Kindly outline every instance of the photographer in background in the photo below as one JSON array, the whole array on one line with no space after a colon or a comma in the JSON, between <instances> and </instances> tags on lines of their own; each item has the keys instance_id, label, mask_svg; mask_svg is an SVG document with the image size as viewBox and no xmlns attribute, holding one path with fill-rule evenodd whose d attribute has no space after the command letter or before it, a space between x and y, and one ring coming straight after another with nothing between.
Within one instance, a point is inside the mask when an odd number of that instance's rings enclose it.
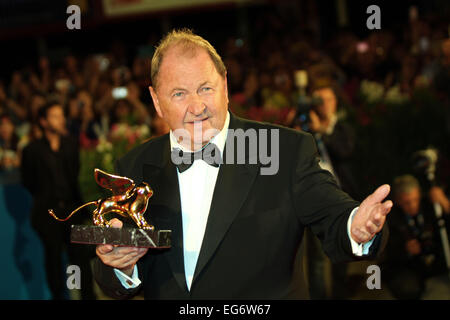
<instances>
[{"instance_id":1,"label":"photographer in background","mask_svg":"<svg viewBox=\"0 0 450 320\"><path fill-rule=\"evenodd\" d=\"M350 161L354 152L355 142L355 136L352 127L346 123L338 113L338 101L335 89L329 83L312 89L312 96L321 102L316 107L311 109L309 113L309 121L310 132L314 135L320 156L320 166L324 169L330 171L334 176L342 189L356 199L362 198L358 191L357 184L353 176ZM332 282L331 297L334 299L341 299L348 298L348 294L345 289L346 288L347 264L331 264ZM327 259L325 255L323 258Z\"/></svg>"},{"instance_id":2,"label":"photographer in background","mask_svg":"<svg viewBox=\"0 0 450 320\"><path fill-rule=\"evenodd\" d=\"M361 198L352 173L350 162L355 147L355 137L352 127L348 125L338 113L338 102L336 91L328 80L324 81L322 85L317 85L311 90L312 94L310 97L306 96L306 88L308 81L307 73L299 70L296 74L296 84L299 89L298 106L293 122L296 129L310 132L315 138L320 158L319 164L322 168L331 172L342 189L356 199ZM310 295L312 299L343 299L348 298L349 294L346 289L347 264L332 264L323 252L318 239L309 230L305 233L306 241L306 252L308 264L307 273L310 289ZM327 285L325 281L326 265L331 264L331 278L330 293L327 293Z\"/></svg>"},{"instance_id":3,"label":"photographer in background","mask_svg":"<svg viewBox=\"0 0 450 320\"><path fill-rule=\"evenodd\" d=\"M321 159L320 163L321 167L332 172L332 173L338 181L342 189L356 199L361 199L358 189L357 184L353 175L350 161L352 158L355 146L355 134L353 129L343 118L337 111L338 101L335 89L330 85L325 85L314 88L312 92L312 96L320 99L321 103L314 108L310 110L309 117L310 121L309 123L310 131L315 137L318 147Z\"/></svg>"},{"instance_id":4,"label":"photographer in background","mask_svg":"<svg viewBox=\"0 0 450 320\"><path fill-rule=\"evenodd\" d=\"M342 112L338 112L338 104L337 91L329 79L316 79L316 83L311 90L311 96L306 96L306 88L308 85L308 76L306 71L301 70L296 72L295 78L298 89L298 104L297 109L292 111L287 117L287 123L296 129L306 131L312 134L316 141L320 157L320 166L324 169L329 171L333 174L341 188L351 196L356 199L363 198L359 191L356 181L353 175L350 162L352 158L355 147L355 134L353 128L345 120L345 114Z\"/></svg>"},{"instance_id":5,"label":"photographer in background","mask_svg":"<svg viewBox=\"0 0 450 320\"><path fill-rule=\"evenodd\" d=\"M419 299L424 293L426 279L446 273L446 268L444 254L432 203L428 197L424 197L418 180L413 175L403 175L395 179L393 183L393 189L394 205L390 225L390 242L387 248L387 255L384 270L389 288L394 296L399 299Z\"/></svg>"}]
</instances>

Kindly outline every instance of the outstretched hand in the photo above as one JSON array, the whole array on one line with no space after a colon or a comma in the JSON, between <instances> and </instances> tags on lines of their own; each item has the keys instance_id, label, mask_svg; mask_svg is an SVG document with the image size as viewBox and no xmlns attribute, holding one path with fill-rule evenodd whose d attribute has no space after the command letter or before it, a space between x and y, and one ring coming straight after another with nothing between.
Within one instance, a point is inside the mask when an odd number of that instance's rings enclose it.
<instances>
[{"instance_id":1,"label":"outstretched hand","mask_svg":"<svg viewBox=\"0 0 450 320\"><path fill-rule=\"evenodd\" d=\"M389 213L393 205L392 201L388 200L389 201L382 202L390 192L390 186L386 184L381 186L377 189L363 201L354 216L351 226L351 238L358 243L364 243L369 241L379 232L380 232L385 222L387 214Z\"/></svg>"}]
</instances>

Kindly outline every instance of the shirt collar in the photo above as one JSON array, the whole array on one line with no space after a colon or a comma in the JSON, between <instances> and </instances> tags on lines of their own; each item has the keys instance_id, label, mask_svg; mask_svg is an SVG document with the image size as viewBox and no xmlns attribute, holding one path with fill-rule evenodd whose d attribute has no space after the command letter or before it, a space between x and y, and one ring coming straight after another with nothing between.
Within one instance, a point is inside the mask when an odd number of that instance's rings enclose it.
<instances>
[{"instance_id":1,"label":"shirt collar","mask_svg":"<svg viewBox=\"0 0 450 320\"><path fill-rule=\"evenodd\" d=\"M211 139L209 143L213 143L217 146L221 153L222 155L227 137L230 119L229 111L227 111L227 113L224 125L221 131L215 136ZM178 148L185 152L191 152L193 151L187 149L178 143L178 142L172 130L170 130L169 137L170 135L170 140L171 150L175 149L173 148Z\"/></svg>"}]
</instances>

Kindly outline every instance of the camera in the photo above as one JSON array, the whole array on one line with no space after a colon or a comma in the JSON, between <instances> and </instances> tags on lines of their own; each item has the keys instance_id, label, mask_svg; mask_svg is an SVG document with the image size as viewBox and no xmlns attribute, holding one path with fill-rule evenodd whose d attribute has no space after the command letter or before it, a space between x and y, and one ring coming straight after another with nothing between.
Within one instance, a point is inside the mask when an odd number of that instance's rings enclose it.
<instances>
[{"instance_id":1,"label":"camera","mask_svg":"<svg viewBox=\"0 0 450 320\"><path fill-rule=\"evenodd\" d=\"M297 109L296 114L293 121L292 126L299 126L304 131L310 131L310 126L309 128L310 120L310 111L323 104L323 100L319 97L310 96L306 94L306 88L308 84L308 73L304 70L298 70L295 74L295 82L298 89L298 97L296 103Z\"/></svg>"},{"instance_id":2,"label":"camera","mask_svg":"<svg viewBox=\"0 0 450 320\"><path fill-rule=\"evenodd\" d=\"M437 150L432 148L427 149L418 151L414 153L412 157L413 165L414 170L420 178L420 180L424 180L429 182L433 184L435 180L436 165L438 160L438 154Z\"/></svg>"}]
</instances>

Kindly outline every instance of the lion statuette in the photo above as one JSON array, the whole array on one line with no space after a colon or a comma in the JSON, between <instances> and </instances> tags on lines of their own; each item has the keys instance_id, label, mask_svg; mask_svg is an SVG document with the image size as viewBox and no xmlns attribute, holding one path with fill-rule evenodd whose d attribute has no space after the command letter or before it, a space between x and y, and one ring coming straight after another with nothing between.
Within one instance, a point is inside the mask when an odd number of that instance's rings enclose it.
<instances>
[{"instance_id":1,"label":"lion statuette","mask_svg":"<svg viewBox=\"0 0 450 320\"><path fill-rule=\"evenodd\" d=\"M143 216L147 209L149 199L153 196L153 191L147 183L143 182L136 186L133 180L128 178L107 173L99 169L95 169L94 174L97 184L104 188L111 190L113 195L107 198L89 202L76 209L65 219L61 219L56 216L52 209L48 210L50 215L59 221L66 221L74 214L81 209L90 205L96 205L97 207L93 212L93 222L95 226L110 227L110 222L105 218L105 214L116 213L124 217L131 217L132 219L140 229L154 230L154 226L147 223Z\"/></svg>"}]
</instances>

